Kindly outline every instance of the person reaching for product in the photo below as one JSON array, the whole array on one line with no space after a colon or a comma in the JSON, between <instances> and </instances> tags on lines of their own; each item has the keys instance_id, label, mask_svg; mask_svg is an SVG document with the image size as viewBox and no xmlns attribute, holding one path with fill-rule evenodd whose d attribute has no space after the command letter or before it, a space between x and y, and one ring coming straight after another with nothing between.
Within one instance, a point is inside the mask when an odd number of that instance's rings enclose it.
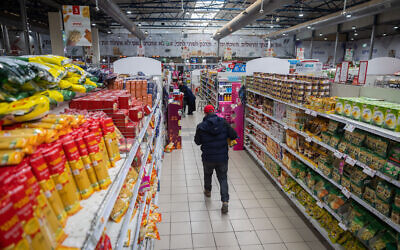
<instances>
[{"instance_id":1,"label":"person reaching for product","mask_svg":"<svg viewBox=\"0 0 400 250\"><path fill-rule=\"evenodd\" d=\"M192 115L194 113L192 112L196 110L196 103L195 105L196 98L193 93L192 90L185 85L181 82L180 81L179 90L184 94L183 103L183 111L185 114L186 108L187 105L188 107L188 115Z\"/></svg>"},{"instance_id":2,"label":"person reaching for product","mask_svg":"<svg viewBox=\"0 0 400 250\"><path fill-rule=\"evenodd\" d=\"M228 141L232 141L234 142L237 137L237 133L227 122L224 118L218 117L215 113L214 107L211 105L204 106L205 117L201 123L197 125L196 132L194 140L197 145L201 145L202 156L204 175L204 193L207 198L211 196L213 170L215 169L220 186L220 192L222 204L221 211L223 213L228 213L228 208L229 196L227 179L228 163L229 156L228 155Z\"/></svg>"}]
</instances>

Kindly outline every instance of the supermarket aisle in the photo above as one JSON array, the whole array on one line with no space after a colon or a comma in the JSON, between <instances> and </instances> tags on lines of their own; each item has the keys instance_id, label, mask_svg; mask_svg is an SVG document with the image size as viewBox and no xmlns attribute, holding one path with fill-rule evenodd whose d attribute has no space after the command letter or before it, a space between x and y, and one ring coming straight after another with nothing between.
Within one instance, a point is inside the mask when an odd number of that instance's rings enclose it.
<instances>
[{"instance_id":1,"label":"supermarket aisle","mask_svg":"<svg viewBox=\"0 0 400 250\"><path fill-rule=\"evenodd\" d=\"M182 121L182 150L177 150L165 155L162 172L159 205L162 212L162 223L158 226L161 240L156 242L155 249L290 249L296 250L309 249L321 250L325 248L310 228L306 225L280 193L256 165L245 151L230 151L229 169L228 174L229 178L230 198L229 211L228 215L222 215L220 211L221 205L217 177L213 176L212 198L206 198L202 192L203 174L200 149L193 141L196 125L203 117L197 111L194 116L186 116Z\"/></svg>"}]
</instances>

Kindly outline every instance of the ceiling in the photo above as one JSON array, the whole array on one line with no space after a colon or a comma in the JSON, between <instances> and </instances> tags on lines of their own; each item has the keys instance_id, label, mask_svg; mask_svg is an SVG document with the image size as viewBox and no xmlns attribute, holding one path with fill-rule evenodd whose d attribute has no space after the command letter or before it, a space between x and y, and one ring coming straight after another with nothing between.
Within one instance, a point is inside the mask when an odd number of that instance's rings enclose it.
<instances>
[{"instance_id":1,"label":"ceiling","mask_svg":"<svg viewBox=\"0 0 400 250\"><path fill-rule=\"evenodd\" d=\"M151 30L165 31L170 29L191 30L195 32L206 32L210 33L221 27L252 4L256 0L113 0L127 16L144 31ZM291 4L280 8L242 29L249 34L257 32L258 34L289 27L332 13L343 10L343 0L294 0ZM117 23L110 17L101 11L96 11L95 0L26 0L26 7L28 19L32 29L39 28L44 30L48 29L48 21L47 12L56 11L63 5L73 4L74 5L87 5L91 6L91 18L92 24L98 27L101 32L110 32L117 29L122 29L121 25ZM0 22L4 23L5 20L13 24L10 28L19 29L21 28L17 25L21 22L20 17L20 8L17 0L2 0L0 6ZM346 8L369 1L366 0L347 0Z\"/></svg>"}]
</instances>

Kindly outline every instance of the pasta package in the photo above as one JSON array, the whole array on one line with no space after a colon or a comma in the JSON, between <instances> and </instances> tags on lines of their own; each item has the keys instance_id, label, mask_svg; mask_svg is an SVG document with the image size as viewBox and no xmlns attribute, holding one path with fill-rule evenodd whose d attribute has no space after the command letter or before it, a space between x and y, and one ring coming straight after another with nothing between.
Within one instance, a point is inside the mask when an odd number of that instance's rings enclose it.
<instances>
[{"instance_id":1,"label":"pasta package","mask_svg":"<svg viewBox=\"0 0 400 250\"><path fill-rule=\"evenodd\" d=\"M69 161L69 164L71 168L72 172L73 175L80 192L82 199L86 199L90 197L93 193L94 191L89 180L89 178L83 164L82 160L80 158L77 160L73 161Z\"/></svg>"},{"instance_id":2,"label":"pasta package","mask_svg":"<svg viewBox=\"0 0 400 250\"><path fill-rule=\"evenodd\" d=\"M47 164L41 152L39 151L30 157L29 160L30 164L35 175L39 182L40 186L49 202L57 218L62 225L65 225L67 216L66 212L65 212L63 203L55 187L54 181L50 177L50 172L48 168Z\"/></svg>"},{"instance_id":3,"label":"pasta package","mask_svg":"<svg viewBox=\"0 0 400 250\"><path fill-rule=\"evenodd\" d=\"M50 109L50 102L48 98L41 95L36 95L38 96L33 96L9 103L5 110L0 107L0 118L4 121L4 125L9 125L14 123L28 121L41 118L41 117L45 116Z\"/></svg>"},{"instance_id":4,"label":"pasta package","mask_svg":"<svg viewBox=\"0 0 400 250\"><path fill-rule=\"evenodd\" d=\"M108 173L108 169L106 165L105 161L102 157L96 137L93 133L87 133L83 138L87 147L91 161L92 161L93 167L96 173L97 179L101 189L105 189L110 185L111 181L111 180Z\"/></svg>"},{"instance_id":5,"label":"pasta package","mask_svg":"<svg viewBox=\"0 0 400 250\"><path fill-rule=\"evenodd\" d=\"M62 158L60 145L55 145L54 147L50 147L46 152L43 152L44 157L49 166L51 177L55 183L56 187L64 206L64 208L68 215L72 215L80 210L79 199L79 195L70 174L69 174L65 159Z\"/></svg>"},{"instance_id":6,"label":"pasta package","mask_svg":"<svg viewBox=\"0 0 400 250\"><path fill-rule=\"evenodd\" d=\"M0 150L0 166L11 165L16 165L20 163L25 155L25 154L22 149L12 149L10 150Z\"/></svg>"}]
</instances>

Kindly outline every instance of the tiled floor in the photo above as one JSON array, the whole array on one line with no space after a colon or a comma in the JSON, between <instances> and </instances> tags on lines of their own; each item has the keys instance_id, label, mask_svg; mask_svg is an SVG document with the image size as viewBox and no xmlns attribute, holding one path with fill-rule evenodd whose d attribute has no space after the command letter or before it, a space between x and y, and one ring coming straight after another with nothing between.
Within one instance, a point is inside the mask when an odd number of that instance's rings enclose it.
<instances>
[{"instance_id":1,"label":"tiled floor","mask_svg":"<svg viewBox=\"0 0 400 250\"><path fill-rule=\"evenodd\" d=\"M202 192L203 174L200 149L193 141L196 124L201 121L202 115L195 112L195 116L186 116L182 121L182 150L176 150L166 155L163 163L159 201L163 221L159 225L160 240L156 241L155 249L264 249L272 250L291 249L296 250L309 249L322 250L326 248L319 239L290 205L280 192L263 173L245 151L230 151L228 177L230 197L229 210L228 215L222 215L220 211L221 206L218 181L214 173L213 182L212 198L205 198Z\"/></svg>"}]
</instances>

